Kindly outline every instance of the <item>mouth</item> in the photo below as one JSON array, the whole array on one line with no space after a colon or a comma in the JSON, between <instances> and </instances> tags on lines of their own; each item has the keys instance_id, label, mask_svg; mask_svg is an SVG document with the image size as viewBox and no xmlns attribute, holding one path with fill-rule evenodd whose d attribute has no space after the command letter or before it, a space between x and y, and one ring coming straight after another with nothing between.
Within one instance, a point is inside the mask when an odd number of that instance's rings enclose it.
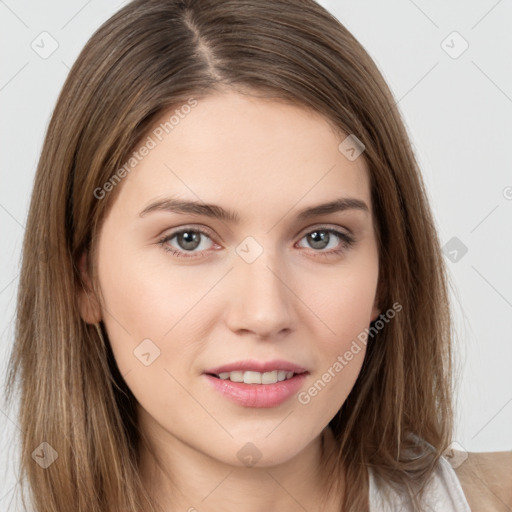
<instances>
[{"instance_id":1,"label":"mouth","mask_svg":"<svg viewBox=\"0 0 512 512\"><path fill-rule=\"evenodd\" d=\"M297 372L282 370L275 370L266 372L250 371L242 371L238 371L222 372L217 374L213 373L208 373L206 374L221 380L228 380L235 383L256 384L267 385L292 379L293 377L308 372L304 371Z\"/></svg>"},{"instance_id":2,"label":"mouth","mask_svg":"<svg viewBox=\"0 0 512 512\"><path fill-rule=\"evenodd\" d=\"M213 389L229 400L240 406L256 408L269 408L276 407L290 400L293 395L297 393L304 383L307 376L310 372L304 368L286 361L272 361L266 362L245 360L204 371L204 376Z\"/></svg>"}]
</instances>

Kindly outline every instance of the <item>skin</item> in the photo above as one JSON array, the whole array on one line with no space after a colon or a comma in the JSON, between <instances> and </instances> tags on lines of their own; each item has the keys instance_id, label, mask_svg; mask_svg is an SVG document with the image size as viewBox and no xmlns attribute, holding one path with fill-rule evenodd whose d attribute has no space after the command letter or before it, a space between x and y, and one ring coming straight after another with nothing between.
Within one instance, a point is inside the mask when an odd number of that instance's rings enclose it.
<instances>
[{"instance_id":1,"label":"skin","mask_svg":"<svg viewBox=\"0 0 512 512\"><path fill-rule=\"evenodd\" d=\"M512 508L512 451L507 452L475 453L456 452L455 460L459 461L454 466L469 505L472 511L501 512L510 512Z\"/></svg>"},{"instance_id":2,"label":"skin","mask_svg":"<svg viewBox=\"0 0 512 512\"><path fill-rule=\"evenodd\" d=\"M165 472L158 468L148 451L142 450L141 474L152 492L169 511L295 511L300 506L308 510L341 510L338 498L320 507L326 477L323 459L336 448L328 424L345 400L359 374L365 351L361 351L305 406L294 396L276 408L249 408L230 402L205 382L204 370L243 359L283 359L303 366L310 372L300 390L307 390L350 347L353 340L381 313L375 302L379 269L367 167L362 156L351 162L337 148L343 139L320 114L281 102L226 91L198 101L198 105L124 179L99 235L96 263L101 294L100 305L84 293L80 298L82 317L89 322L104 321L119 369L138 401L139 422L161 459ZM170 196L218 205L238 213L240 224L196 215L156 210L140 218L139 214L150 202ZM351 209L297 221L297 211L342 197L356 198L366 203L368 211ZM165 250L158 240L182 227L207 229L209 236L199 235L202 244L188 252L179 236L164 245L197 257L179 257ZM322 227L353 234L355 241L349 248L333 233L326 248L317 248L307 235ZM159 357L146 367L133 352L147 338L161 351ZM251 264L235 251L250 235L263 251ZM246 467L236 454L250 441L262 456L254 467ZM85 276L85 255L80 264Z\"/></svg>"}]
</instances>

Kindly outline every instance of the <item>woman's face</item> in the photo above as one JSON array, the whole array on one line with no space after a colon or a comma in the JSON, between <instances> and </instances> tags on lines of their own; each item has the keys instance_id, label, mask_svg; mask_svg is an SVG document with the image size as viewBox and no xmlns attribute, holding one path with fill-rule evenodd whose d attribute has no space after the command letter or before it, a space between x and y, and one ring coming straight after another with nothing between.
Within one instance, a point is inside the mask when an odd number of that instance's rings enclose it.
<instances>
[{"instance_id":1,"label":"woman's face","mask_svg":"<svg viewBox=\"0 0 512 512\"><path fill-rule=\"evenodd\" d=\"M284 103L231 93L214 95L182 108L168 125L163 125L175 111L164 114L143 142L147 149L138 151L137 164L116 186L121 187L100 232L97 256L98 276L102 297L101 314L120 371L138 401L141 425L158 447L183 446L229 464L277 465L297 455L319 435L346 399L360 371L365 351L364 344L353 342L379 313L375 301L378 273L378 253L372 215L368 174L363 157L356 158L345 146L321 115ZM323 204L349 200L338 208L318 208Z\"/></svg>"}]
</instances>

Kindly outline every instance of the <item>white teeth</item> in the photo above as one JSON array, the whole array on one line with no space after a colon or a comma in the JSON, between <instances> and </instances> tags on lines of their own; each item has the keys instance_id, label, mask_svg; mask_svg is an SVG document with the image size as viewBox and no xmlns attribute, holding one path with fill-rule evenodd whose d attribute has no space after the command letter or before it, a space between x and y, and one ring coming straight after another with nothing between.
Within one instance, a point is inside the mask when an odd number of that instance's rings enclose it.
<instances>
[{"instance_id":1,"label":"white teeth","mask_svg":"<svg viewBox=\"0 0 512 512\"><path fill-rule=\"evenodd\" d=\"M261 384L262 382L262 374L258 372L250 371L246 371L243 376L243 382L247 384Z\"/></svg>"},{"instance_id":2,"label":"white teeth","mask_svg":"<svg viewBox=\"0 0 512 512\"><path fill-rule=\"evenodd\" d=\"M234 382L243 382L244 378L243 376L243 372L239 371L232 371L234 372L230 372L229 379Z\"/></svg>"},{"instance_id":3,"label":"white teeth","mask_svg":"<svg viewBox=\"0 0 512 512\"><path fill-rule=\"evenodd\" d=\"M230 380L233 382L243 382L247 384L273 384L293 377L294 373L293 371L276 370L263 373L253 371L249 371L241 372L243 371L224 372L219 374L218 377L222 380Z\"/></svg>"},{"instance_id":4,"label":"white teeth","mask_svg":"<svg viewBox=\"0 0 512 512\"><path fill-rule=\"evenodd\" d=\"M261 375L261 383L264 384L272 384L278 382L278 372L279 371L275 370L270 372L266 372Z\"/></svg>"}]
</instances>

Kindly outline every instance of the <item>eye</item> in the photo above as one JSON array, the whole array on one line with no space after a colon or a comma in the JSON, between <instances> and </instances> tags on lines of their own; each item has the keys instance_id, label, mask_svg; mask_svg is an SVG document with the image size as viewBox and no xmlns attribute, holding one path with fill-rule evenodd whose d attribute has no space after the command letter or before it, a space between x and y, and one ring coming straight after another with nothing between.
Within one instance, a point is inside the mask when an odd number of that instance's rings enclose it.
<instances>
[{"instance_id":1,"label":"eye","mask_svg":"<svg viewBox=\"0 0 512 512\"><path fill-rule=\"evenodd\" d=\"M204 247L202 237L211 240L208 231L198 228L185 228L178 231L176 231L166 236L160 240L158 242L164 250L170 252L179 257L200 257L205 255L205 252L208 247ZM175 239L178 247L174 247L168 243ZM185 253L194 253L189 256L189 255ZM194 251L199 248L201 250Z\"/></svg>"},{"instance_id":2,"label":"eye","mask_svg":"<svg viewBox=\"0 0 512 512\"><path fill-rule=\"evenodd\" d=\"M321 227L307 233L301 240L305 239L309 245L323 256L328 256L341 254L352 245L355 241L353 237L345 233L332 228ZM331 250L324 250L326 249L333 249Z\"/></svg>"},{"instance_id":3,"label":"eye","mask_svg":"<svg viewBox=\"0 0 512 512\"><path fill-rule=\"evenodd\" d=\"M167 235L157 242L164 250L171 253L179 258L196 257L202 257L207 256L208 249L215 245L211 239L209 231L197 227L193 228L182 228ZM355 241L350 235L332 228L321 227L307 233L301 240L305 239L312 249L321 256L334 256L342 253L350 247ZM209 240L210 244L206 243L207 247L204 246L203 239ZM170 243L174 240L176 245Z\"/></svg>"}]
</instances>

